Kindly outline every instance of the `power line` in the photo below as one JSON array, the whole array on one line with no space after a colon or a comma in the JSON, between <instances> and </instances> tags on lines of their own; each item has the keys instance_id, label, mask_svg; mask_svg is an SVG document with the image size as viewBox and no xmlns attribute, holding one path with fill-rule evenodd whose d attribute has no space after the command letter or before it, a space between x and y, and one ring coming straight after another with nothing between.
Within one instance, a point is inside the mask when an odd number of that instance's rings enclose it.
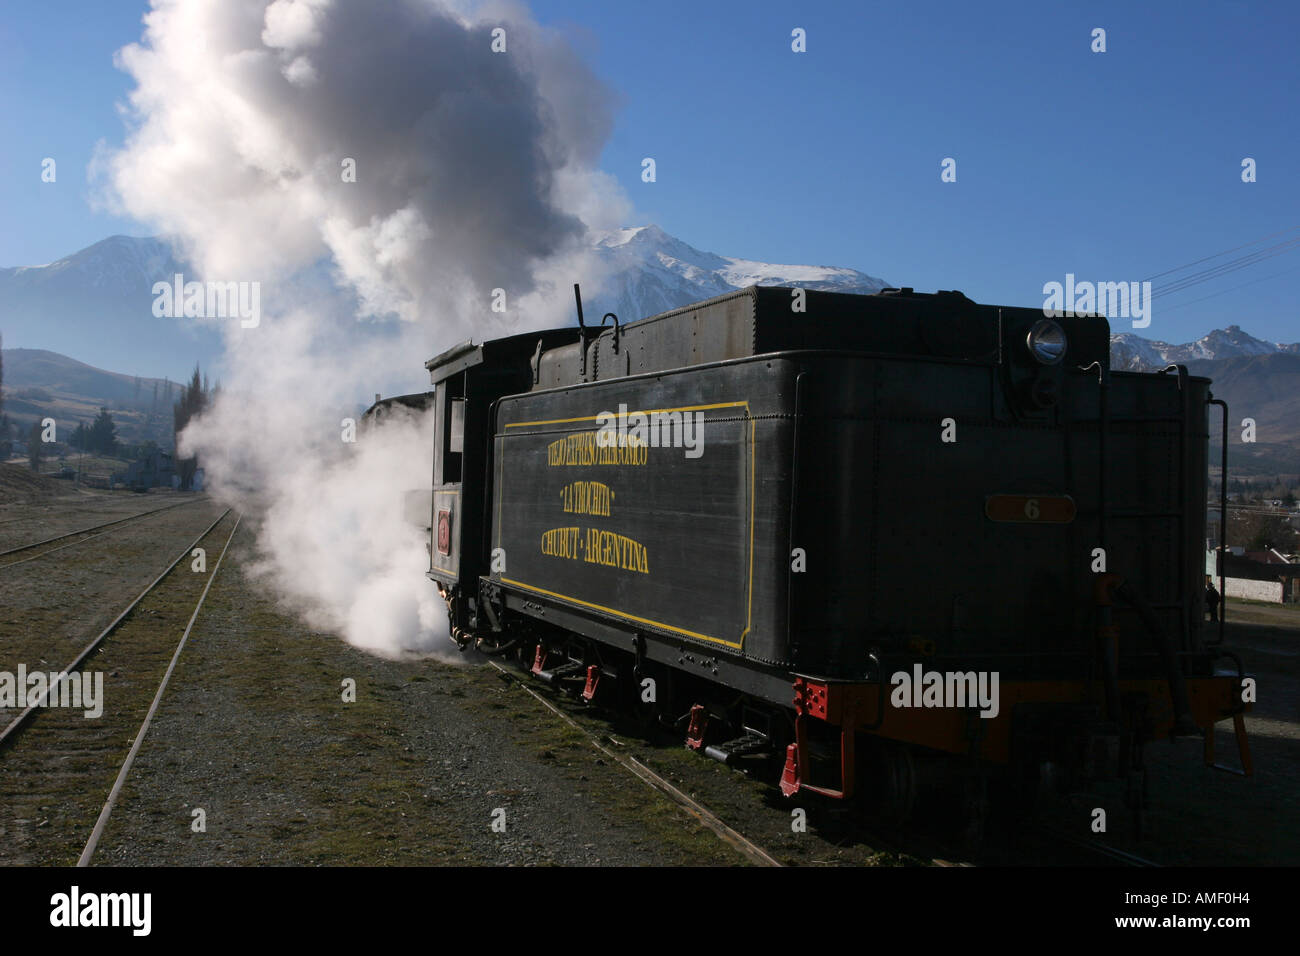
<instances>
[{"instance_id":1,"label":"power line","mask_svg":"<svg viewBox=\"0 0 1300 956\"><path fill-rule=\"evenodd\" d=\"M1288 228L1227 250L1185 264L1148 277L1141 281L1150 281L1190 267L1248 247L1278 236L1300 229L1300 226Z\"/></svg>"},{"instance_id":2,"label":"power line","mask_svg":"<svg viewBox=\"0 0 1300 956\"><path fill-rule=\"evenodd\" d=\"M1275 245L1184 277L1154 291L1152 298L1162 297L1208 280L1222 276L1300 247L1300 237Z\"/></svg>"},{"instance_id":3,"label":"power line","mask_svg":"<svg viewBox=\"0 0 1300 956\"><path fill-rule=\"evenodd\" d=\"M1300 238L1277 244L1247 255L1195 273L1172 282L1160 288L1156 294L1161 295L1168 294L1207 279L1217 277L1274 256L1282 254L1300 245Z\"/></svg>"},{"instance_id":4,"label":"power line","mask_svg":"<svg viewBox=\"0 0 1300 956\"><path fill-rule=\"evenodd\" d=\"M1300 270L1300 266L1270 275L1252 280L1224 290L1196 299L1178 303L1171 306L1162 307L1162 315L1179 308L1238 290L1245 287L1295 272Z\"/></svg>"}]
</instances>

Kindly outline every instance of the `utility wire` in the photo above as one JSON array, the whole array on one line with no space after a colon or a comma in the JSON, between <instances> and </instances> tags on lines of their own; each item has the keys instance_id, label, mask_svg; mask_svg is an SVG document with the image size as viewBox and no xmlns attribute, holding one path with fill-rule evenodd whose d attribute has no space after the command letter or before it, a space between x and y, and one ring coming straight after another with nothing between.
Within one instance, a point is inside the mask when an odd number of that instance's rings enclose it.
<instances>
[{"instance_id":1,"label":"utility wire","mask_svg":"<svg viewBox=\"0 0 1300 956\"><path fill-rule=\"evenodd\" d=\"M1161 314L1164 315L1179 308L1232 292L1245 287L1295 272L1300 270L1300 265L1291 269L1249 281L1227 289L1194 299L1168 306L1162 307Z\"/></svg>"},{"instance_id":2,"label":"utility wire","mask_svg":"<svg viewBox=\"0 0 1300 956\"><path fill-rule=\"evenodd\" d=\"M1161 297L1241 269L1300 247L1300 237L1278 244L1198 272L1174 281L1154 291L1152 298Z\"/></svg>"},{"instance_id":3,"label":"utility wire","mask_svg":"<svg viewBox=\"0 0 1300 956\"><path fill-rule=\"evenodd\" d=\"M1150 281L1177 272L1190 267L1248 247L1278 236L1300 229L1300 226L1288 228L1227 250L1185 264L1148 277L1141 281Z\"/></svg>"}]
</instances>

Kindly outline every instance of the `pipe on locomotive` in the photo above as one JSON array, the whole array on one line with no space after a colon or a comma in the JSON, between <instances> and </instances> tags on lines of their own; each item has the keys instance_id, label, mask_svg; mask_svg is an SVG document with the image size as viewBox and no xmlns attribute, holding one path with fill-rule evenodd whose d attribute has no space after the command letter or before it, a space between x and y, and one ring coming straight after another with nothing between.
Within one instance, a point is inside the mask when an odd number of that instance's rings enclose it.
<instances>
[{"instance_id":1,"label":"pipe on locomotive","mask_svg":"<svg viewBox=\"0 0 1300 956\"><path fill-rule=\"evenodd\" d=\"M1221 481L1220 500L1219 546L1216 558L1216 566L1218 573L1220 600L1218 618L1218 638L1211 646L1223 645L1225 639L1224 624L1226 608L1226 595L1224 575L1226 560L1226 531L1228 456L1228 419L1229 411L1226 401L1213 398L1212 393L1206 404L1221 406L1222 411Z\"/></svg>"}]
</instances>

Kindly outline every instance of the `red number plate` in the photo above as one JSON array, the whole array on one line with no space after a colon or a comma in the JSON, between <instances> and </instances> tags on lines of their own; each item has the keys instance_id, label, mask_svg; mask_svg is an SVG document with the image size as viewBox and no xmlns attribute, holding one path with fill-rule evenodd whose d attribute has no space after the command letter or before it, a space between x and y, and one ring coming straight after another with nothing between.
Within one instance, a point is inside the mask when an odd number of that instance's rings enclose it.
<instances>
[{"instance_id":1,"label":"red number plate","mask_svg":"<svg viewBox=\"0 0 1300 956\"><path fill-rule=\"evenodd\" d=\"M1010 495L1001 494L989 496L986 500L986 516L991 520L1002 522L1063 524L1072 522L1076 514L1076 507L1072 497L1061 495Z\"/></svg>"}]
</instances>

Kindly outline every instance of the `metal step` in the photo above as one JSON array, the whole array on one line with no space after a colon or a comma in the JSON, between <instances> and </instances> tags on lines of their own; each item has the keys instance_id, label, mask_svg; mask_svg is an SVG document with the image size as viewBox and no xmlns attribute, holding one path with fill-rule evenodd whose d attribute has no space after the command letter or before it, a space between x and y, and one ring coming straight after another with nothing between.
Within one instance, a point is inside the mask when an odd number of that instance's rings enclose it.
<instances>
[{"instance_id":1,"label":"metal step","mask_svg":"<svg viewBox=\"0 0 1300 956\"><path fill-rule=\"evenodd\" d=\"M542 680L554 685L566 679L580 677L585 680L586 672L586 666L580 662L567 662L549 670L540 670L534 671L535 676Z\"/></svg>"},{"instance_id":2,"label":"metal step","mask_svg":"<svg viewBox=\"0 0 1300 956\"><path fill-rule=\"evenodd\" d=\"M753 754L762 753L770 750L769 740L763 735L751 732L743 736L727 742L709 746L704 749L705 755L725 764L729 764L737 758Z\"/></svg>"}]
</instances>

